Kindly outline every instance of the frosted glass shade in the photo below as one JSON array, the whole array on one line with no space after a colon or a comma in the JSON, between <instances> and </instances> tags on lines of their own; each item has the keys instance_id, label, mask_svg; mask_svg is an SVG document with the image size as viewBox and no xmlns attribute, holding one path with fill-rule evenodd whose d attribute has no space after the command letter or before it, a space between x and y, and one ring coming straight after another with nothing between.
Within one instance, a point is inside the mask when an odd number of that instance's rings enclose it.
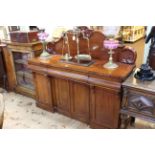
<instances>
[{"instance_id":1,"label":"frosted glass shade","mask_svg":"<svg viewBox=\"0 0 155 155\"><path fill-rule=\"evenodd\" d=\"M117 36L119 32L120 28L120 26L104 26L103 31L104 35L108 37L113 37L113 38Z\"/></svg>"}]
</instances>

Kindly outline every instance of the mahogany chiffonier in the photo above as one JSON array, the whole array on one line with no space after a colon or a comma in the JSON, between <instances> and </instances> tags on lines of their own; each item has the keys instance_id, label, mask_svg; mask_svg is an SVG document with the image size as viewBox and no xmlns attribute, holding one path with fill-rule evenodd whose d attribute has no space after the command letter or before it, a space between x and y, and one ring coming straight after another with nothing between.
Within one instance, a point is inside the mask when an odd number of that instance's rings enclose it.
<instances>
[{"instance_id":1,"label":"mahogany chiffonier","mask_svg":"<svg viewBox=\"0 0 155 155\"><path fill-rule=\"evenodd\" d=\"M90 51L94 63L89 66L84 66L77 64L73 64L66 62L61 61L61 54L63 43L63 39L61 38L57 42L53 42L48 44L48 48L51 48L54 54L52 56L49 60L42 60L39 58L34 58L28 61L28 67L33 73L35 85L37 105L38 107L54 112L58 112L65 115L89 124L91 128L119 128L120 123L119 116L120 107L121 101L121 86L122 82L126 79L133 70L135 66L136 52L132 49L128 47L120 47L115 50L114 60L120 66L116 69L112 70L105 69L103 66L108 60L108 52L103 46L104 35L102 33L94 31L90 38L90 47L93 51ZM76 53L76 45L72 38L72 33L68 33L71 55L74 57ZM80 52L87 52L87 40L80 39ZM68 49L64 47L64 52Z\"/></svg>"},{"instance_id":2,"label":"mahogany chiffonier","mask_svg":"<svg viewBox=\"0 0 155 155\"><path fill-rule=\"evenodd\" d=\"M151 81L141 81L135 78L134 75L135 74L131 74L127 80L122 84L123 88L123 98L120 112L121 114L121 128L126 128L129 124L133 125L135 118L143 119L147 121L150 121L155 123L155 80Z\"/></svg>"}]
</instances>

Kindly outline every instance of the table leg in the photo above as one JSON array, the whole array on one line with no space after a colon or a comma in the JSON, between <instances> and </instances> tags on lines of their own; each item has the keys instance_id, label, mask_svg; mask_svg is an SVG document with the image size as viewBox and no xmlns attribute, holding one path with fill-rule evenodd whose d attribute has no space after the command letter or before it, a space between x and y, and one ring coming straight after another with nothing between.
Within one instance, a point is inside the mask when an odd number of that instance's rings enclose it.
<instances>
[{"instance_id":1,"label":"table leg","mask_svg":"<svg viewBox=\"0 0 155 155\"><path fill-rule=\"evenodd\" d=\"M120 128L123 129L127 128L128 122L128 115L126 114L121 114L121 123Z\"/></svg>"}]
</instances>

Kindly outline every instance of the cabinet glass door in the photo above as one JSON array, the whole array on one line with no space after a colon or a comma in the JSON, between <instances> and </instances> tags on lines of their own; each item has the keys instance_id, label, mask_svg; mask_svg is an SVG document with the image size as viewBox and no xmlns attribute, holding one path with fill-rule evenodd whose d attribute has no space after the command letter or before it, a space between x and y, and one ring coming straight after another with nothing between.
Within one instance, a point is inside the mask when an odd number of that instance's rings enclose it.
<instances>
[{"instance_id":1,"label":"cabinet glass door","mask_svg":"<svg viewBox=\"0 0 155 155\"><path fill-rule=\"evenodd\" d=\"M27 67L27 61L30 57L31 59L31 54L29 53L13 52L13 56L15 69L17 82L18 85L29 89L34 90L34 85L32 73Z\"/></svg>"}]
</instances>

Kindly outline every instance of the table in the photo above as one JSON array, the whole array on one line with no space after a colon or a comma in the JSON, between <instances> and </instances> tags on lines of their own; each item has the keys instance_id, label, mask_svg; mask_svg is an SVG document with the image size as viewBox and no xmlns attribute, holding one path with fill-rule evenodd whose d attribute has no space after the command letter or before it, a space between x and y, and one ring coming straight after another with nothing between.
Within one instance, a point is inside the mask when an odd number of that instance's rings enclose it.
<instances>
[{"instance_id":1,"label":"table","mask_svg":"<svg viewBox=\"0 0 155 155\"><path fill-rule=\"evenodd\" d=\"M130 122L130 125L133 125L135 118L139 118L144 120L154 122L155 124L155 80L151 81L141 81L135 78L134 77L134 73L127 78L125 82L122 83L123 91L123 98L122 100L120 113L121 115L121 128L126 128Z\"/></svg>"}]
</instances>

